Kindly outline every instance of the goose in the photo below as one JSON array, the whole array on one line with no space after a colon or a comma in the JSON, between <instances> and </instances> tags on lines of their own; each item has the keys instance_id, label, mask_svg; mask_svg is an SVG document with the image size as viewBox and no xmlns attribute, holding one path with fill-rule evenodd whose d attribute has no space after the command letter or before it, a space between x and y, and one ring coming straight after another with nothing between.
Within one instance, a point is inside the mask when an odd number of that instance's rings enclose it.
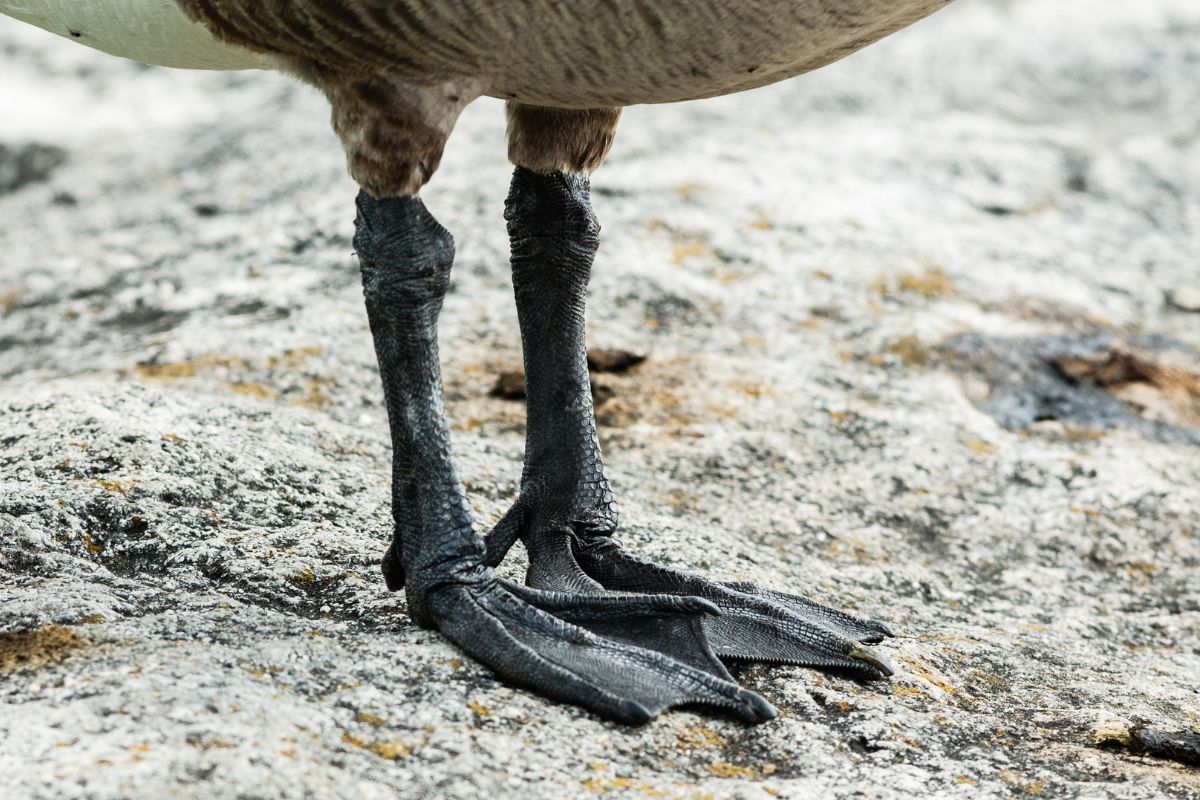
<instances>
[{"instance_id":1,"label":"goose","mask_svg":"<svg viewBox=\"0 0 1200 800\"><path fill-rule=\"evenodd\" d=\"M283 0L0 0L0 12L115 55L173 68L280 70L316 87L330 101L332 125L345 150L349 174L358 184L354 241L387 410L392 448L393 540L381 560L386 586L406 593L407 613L513 684L620 722L642 724L675 705L703 705L757 723L778 713L765 698L739 686L725 665L729 660L801 665L877 680L893 673L887 658L875 646L894 633L885 622L851 616L801 596L749 583L715 580L643 559L617 542L618 512L598 444L584 343L585 296L600 230L589 200L590 175L606 159L624 106L700 99L766 85L831 63L946 6L946 0ZM425 207L418 194L437 170L445 142L463 108L482 95L506 100L508 154L514 170L505 210L527 389L526 445L519 492L511 508L486 535L476 526L452 456L439 367L437 324L454 257L454 240ZM500 579L493 570L519 538L529 554L525 584Z\"/></svg>"}]
</instances>

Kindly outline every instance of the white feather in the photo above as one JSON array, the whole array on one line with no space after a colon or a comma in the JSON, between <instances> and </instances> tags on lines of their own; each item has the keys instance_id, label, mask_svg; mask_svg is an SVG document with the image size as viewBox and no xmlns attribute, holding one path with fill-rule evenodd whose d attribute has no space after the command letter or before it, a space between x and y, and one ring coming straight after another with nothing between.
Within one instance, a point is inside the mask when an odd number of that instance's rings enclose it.
<instances>
[{"instance_id":1,"label":"white feather","mask_svg":"<svg viewBox=\"0 0 1200 800\"><path fill-rule=\"evenodd\" d=\"M217 42L203 26L190 20L172 0L0 0L0 12L105 52L150 64L184 68L230 70L272 67L271 58L245 49Z\"/></svg>"}]
</instances>

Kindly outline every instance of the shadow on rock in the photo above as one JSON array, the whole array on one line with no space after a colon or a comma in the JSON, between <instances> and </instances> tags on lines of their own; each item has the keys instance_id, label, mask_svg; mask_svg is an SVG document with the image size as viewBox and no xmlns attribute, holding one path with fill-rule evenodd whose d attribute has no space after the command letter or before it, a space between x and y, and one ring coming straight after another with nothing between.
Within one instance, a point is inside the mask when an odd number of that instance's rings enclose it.
<instances>
[{"instance_id":1,"label":"shadow on rock","mask_svg":"<svg viewBox=\"0 0 1200 800\"><path fill-rule=\"evenodd\" d=\"M67 160L67 154L65 150L54 146L35 143L13 146L0 143L0 195L12 193L30 184L46 180L53 172Z\"/></svg>"}]
</instances>

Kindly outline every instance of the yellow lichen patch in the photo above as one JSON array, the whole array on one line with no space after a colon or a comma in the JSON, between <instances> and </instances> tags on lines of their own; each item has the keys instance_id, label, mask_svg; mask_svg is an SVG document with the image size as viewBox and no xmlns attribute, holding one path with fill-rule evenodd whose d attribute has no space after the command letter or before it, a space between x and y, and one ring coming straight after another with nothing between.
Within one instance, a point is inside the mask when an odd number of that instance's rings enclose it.
<instances>
[{"instance_id":1,"label":"yellow lichen patch","mask_svg":"<svg viewBox=\"0 0 1200 800\"><path fill-rule=\"evenodd\" d=\"M1019 772L1009 769L1003 769L998 771L998 777L1006 784L1026 794L1035 795L1040 795L1046 790L1046 782L1042 780L1035 780L1027 783L1024 778Z\"/></svg>"},{"instance_id":2,"label":"yellow lichen patch","mask_svg":"<svg viewBox=\"0 0 1200 800\"><path fill-rule=\"evenodd\" d=\"M286 350L282 354L268 357L264 360L255 362L242 357L205 354L179 362L165 363L138 363L132 370L144 380L177 381L194 378L222 370L232 370L257 373L296 370L304 367L309 358L320 355L323 351L320 347L312 346ZM333 402L327 390L337 384L332 377L308 376L305 380L303 393L294 402L310 408L327 409ZM232 380L221 384L229 391L268 400L278 400L282 393L280 389L268 382L249 380Z\"/></svg>"},{"instance_id":3,"label":"yellow lichen patch","mask_svg":"<svg viewBox=\"0 0 1200 800\"><path fill-rule=\"evenodd\" d=\"M584 790L600 794L625 790L632 790L638 792L641 796L651 798L669 797L665 791L643 781L627 778L592 778L581 781Z\"/></svg>"},{"instance_id":4,"label":"yellow lichen patch","mask_svg":"<svg viewBox=\"0 0 1200 800\"><path fill-rule=\"evenodd\" d=\"M85 531L83 535L85 547L89 553L95 554L99 554L103 552L103 546L94 540L90 533Z\"/></svg>"},{"instance_id":5,"label":"yellow lichen patch","mask_svg":"<svg viewBox=\"0 0 1200 800\"><path fill-rule=\"evenodd\" d=\"M901 337L890 344L887 349L888 353L897 357L907 365L918 366L926 364L930 358L930 350L917 336L907 335Z\"/></svg>"},{"instance_id":6,"label":"yellow lichen patch","mask_svg":"<svg viewBox=\"0 0 1200 800\"><path fill-rule=\"evenodd\" d=\"M269 674L271 675L275 675L283 672L283 668L276 666L269 666L264 668L254 667L244 667L244 671L254 677L263 677Z\"/></svg>"},{"instance_id":7,"label":"yellow lichen patch","mask_svg":"<svg viewBox=\"0 0 1200 800\"><path fill-rule=\"evenodd\" d=\"M722 761L718 761L708 765L708 771L716 777L727 778L747 778L752 779L758 777L756 770Z\"/></svg>"},{"instance_id":8,"label":"yellow lichen patch","mask_svg":"<svg viewBox=\"0 0 1200 800\"><path fill-rule=\"evenodd\" d=\"M921 679L949 694L956 694L958 690L943 677L939 675L929 666L916 657L909 656L900 658L901 661L908 665L912 672Z\"/></svg>"},{"instance_id":9,"label":"yellow lichen patch","mask_svg":"<svg viewBox=\"0 0 1200 800\"><path fill-rule=\"evenodd\" d=\"M967 776L962 774L958 774L955 779L957 783L968 785L976 785L977 781Z\"/></svg>"},{"instance_id":10,"label":"yellow lichen patch","mask_svg":"<svg viewBox=\"0 0 1200 800\"><path fill-rule=\"evenodd\" d=\"M56 625L48 625L34 630L0 633L0 673L8 673L24 669L37 669L63 660L73 651L84 647L89 644L88 640L69 628Z\"/></svg>"},{"instance_id":11,"label":"yellow lichen patch","mask_svg":"<svg viewBox=\"0 0 1200 800\"><path fill-rule=\"evenodd\" d=\"M1010 680L982 670L972 669L967 672L966 679L966 683L985 683L992 687L1003 688L1011 687L1014 683Z\"/></svg>"},{"instance_id":12,"label":"yellow lichen patch","mask_svg":"<svg viewBox=\"0 0 1200 800\"><path fill-rule=\"evenodd\" d=\"M697 723L684 728L676 734L677 746L681 749L691 749L705 747L719 748L725 746L725 740L714 730L704 723Z\"/></svg>"},{"instance_id":13,"label":"yellow lichen patch","mask_svg":"<svg viewBox=\"0 0 1200 800\"><path fill-rule=\"evenodd\" d=\"M441 666L448 666L452 669L457 670L463 668L463 661L457 657L451 657L449 658L440 658L435 661L435 663Z\"/></svg>"},{"instance_id":14,"label":"yellow lichen patch","mask_svg":"<svg viewBox=\"0 0 1200 800\"><path fill-rule=\"evenodd\" d=\"M187 743L194 747L198 747L202 750L234 750L237 746L234 742L221 739L219 735L213 738L193 741L189 739Z\"/></svg>"},{"instance_id":15,"label":"yellow lichen patch","mask_svg":"<svg viewBox=\"0 0 1200 800\"><path fill-rule=\"evenodd\" d=\"M721 283L727 285L745 280L750 276L746 272L734 270L718 270L711 273L711 277Z\"/></svg>"},{"instance_id":16,"label":"yellow lichen patch","mask_svg":"<svg viewBox=\"0 0 1200 800\"><path fill-rule=\"evenodd\" d=\"M169 363L165 364L137 364L136 369L141 377L146 380L175 380L194 377L197 371L195 365L186 363Z\"/></svg>"},{"instance_id":17,"label":"yellow lichen patch","mask_svg":"<svg viewBox=\"0 0 1200 800\"><path fill-rule=\"evenodd\" d=\"M191 378L203 372L209 372L219 369L248 369L250 365L246 359L240 357L205 354L182 362L154 363L138 363L134 368L137 374L144 380L179 380Z\"/></svg>"},{"instance_id":18,"label":"yellow lichen patch","mask_svg":"<svg viewBox=\"0 0 1200 800\"><path fill-rule=\"evenodd\" d=\"M135 745L126 746L125 749L132 754L132 759L135 761L140 761L143 757L151 752L151 748L145 744L137 744Z\"/></svg>"},{"instance_id":19,"label":"yellow lichen patch","mask_svg":"<svg viewBox=\"0 0 1200 800\"><path fill-rule=\"evenodd\" d=\"M367 747L368 751L381 758L387 760L396 761L411 756L413 752L412 748L406 744L398 740L396 741L381 741L375 742Z\"/></svg>"},{"instance_id":20,"label":"yellow lichen patch","mask_svg":"<svg viewBox=\"0 0 1200 800\"><path fill-rule=\"evenodd\" d=\"M1158 571L1158 566L1152 563L1143 561L1131 561L1122 565L1126 573L1133 578L1144 579L1151 577Z\"/></svg>"},{"instance_id":21,"label":"yellow lichen patch","mask_svg":"<svg viewBox=\"0 0 1200 800\"><path fill-rule=\"evenodd\" d=\"M278 395L278 391L272 387L259 383L231 382L225 385L227 389L236 393L256 397L263 399L275 399Z\"/></svg>"},{"instance_id":22,"label":"yellow lichen patch","mask_svg":"<svg viewBox=\"0 0 1200 800\"><path fill-rule=\"evenodd\" d=\"M974 453L978 455L986 455L994 453L1000 448L996 445L979 438L969 436L964 438L963 443Z\"/></svg>"},{"instance_id":23,"label":"yellow lichen patch","mask_svg":"<svg viewBox=\"0 0 1200 800\"><path fill-rule=\"evenodd\" d=\"M1096 441L1103 438L1107 432L1102 429L1084 427L1064 426L1062 432L1063 438L1070 442L1080 443Z\"/></svg>"},{"instance_id":24,"label":"yellow lichen patch","mask_svg":"<svg viewBox=\"0 0 1200 800\"><path fill-rule=\"evenodd\" d=\"M890 560L887 555L882 552L878 546L873 546L861 539L855 537L844 539L833 539L823 547L824 551L832 557L840 559L849 558L860 564L878 563L886 563Z\"/></svg>"},{"instance_id":25,"label":"yellow lichen patch","mask_svg":"<svg viewBox=\"0 0 1200 800\"><path fill-rule=\"evenodd\" d=\"M312 409L321 410L328 408L332 405L333 401L331 397L325 390L336 386L336 380L326 377L311 377L306 380L306 393L297 400L298 404Z\"/></svg>"},{"instance_id":26,"label":"yellow lichen patch","mask_svg":"<svg viewBox=\"0 0 1200 800\"><path fill-rule=\"evenodd\" d=\"M764 231L774 229L774 224L765 210L760 208L752 209L753 216L748 224L752 229Z\"/></svg>"},{"instance_id":27,"label":"yellow lichen patch","mask_svg":"<svg viewBox=\"0 0 1200 800\"><path fill-rule=\"evenodd\" d=\"M706 184L696 181L690 181L676 185L673 189L674 194L681 199L692 199L707 189Z\"/></svg>"},{"instance_id":28,"label":"yellow lichen patch","mask_svg":"<svg viewBox=\"0 0 1200 800\"><path fill-rule=\"evenodd\" d=\"M343 732L341 739L343 743L362 749L367 749L368 745L364 740L348 732Z\"/></svg>"},{"instance_id":29,"label":"yellow lichen patch","mask_svg":"<svg viewBox=\"0 0 1200 800\"><path fill-rule=\"evenodd\" d=\"M267 358L267 366L272 369L281 367L291 369L303 366L309 358L323 354L322 348L314 346L285 350L280 356L271 356Z\"/></svg>"},{"instance_id":30,"label":"yellow lichen patch","mask_svg":"<svg viewBox=\"0 0 1200 800\"><path fill-rule=\"evenodd\" d=\"M367 712L358 712L356 715L356 721L376 727L380 727L385 724L385 720L380 716Z\"/></svg>"},{"instance_id":31,"label":"yellow lichen patch","mask_svg":"<svg viewBox=\"0 0 1200 800\"><path fill-rule=\"evenodd\" d=\"M96 613L93 614L85 615L79 619L78 624L83 624L90 625L99 624L105 621L103 615Z\"/></svg>"},{"instance_id":32,"label":"yellow lichen patch","mask_svg":"<svg viewBox=\"0 0 1200 800\"><path fill-rule=\"evenodd\" d=\"M481 717L488 717L492 715L492 710L487 706L474 699L470 699L467 703L468 708L477 715Z\"/></svg>"},{"instance_id":33,"label":"yellow lichen patch","mask_svg":"<svg viewBox=\"0 0 1200 800\"><path fill-rule=\"evenodd\" d=\"M123 496L128 496L129 492L136 486L137 482L132 480L113 480L97 479L95 484L107 491L122 495Z\"/></svg>"},{"instance_id":34,"label":"yellow lichen patch","mask_svg":"<svg viewBox=\"0 0 1200 800\"><path fill-rule=\"evenodd\" d=\"M730 384L730 387L750 397L757 399L766 396L774 396L775 392L772 386L766 383L761 382L739 381L735 381Z\"/></svg>"},{"instance_id":35,"label":"yellow lichen patch","mask_svg":"<svg viewBox=\"0 0 1200 800\"><path fill-rule=\"evenodd\" d=\"M666 493L660 494L658 499L669 506L673 511L680 512L685 512L697 508L701 500L699 496L685 491L681 489L673 489Z\"/></svg>"},{"instance_id":36,"label":"yellow lichen patch","mask_svg":"<svg viewBox=\"0 0 1200 800\"><path fill-rule=\"evenodd\" d=\"M907 292L916 293L926 298L932 298L948 296L954 294L955 287L952 281L940 266L928 265L920 273L906 272L901 272L898 281L900 290Z\"/></svg>"},{"instance_id":37,"label":"yellow lichen patch","mask_svg":"<svg viewBox=\"0 0 1200 800\"><path fill-rule=\"evenodd\" d=\"M29 291L27 287L22 286L5 292L0 295L0 313L6 314L10 312L17 304Z\"/></svg>"},{"instance_id":38,"label":"yellow lichen patch","mask_svg":"<svg viewBox=\"0 0 1200 800\"><path fill-rule=\"evenodd\" d=\"M635 405L622 398L617 397L603 404L596 413L597 424L604 428L625 428L635 423L639 418L639 412Z\"/></svg>"},{"instance_id":39,"label":"yellow lichen patch","mask_svg":"<svg viewBox=\"0 0 1200 800\"><path fill-rule=\"evenodd\" d=\"M707 243L700 241L684 241L675 243L673 248L671 262L675 266L680 266L689 259L700 257L705 255L711 250Z\"/></svg>"},{"instance_id":40,"label":"yellow lichen patch","mask_svg":"<svg viewBox=\"0 0 1200 800\"><path fill-rule=\"evenodd\" d=\"M766 337L759 335L749 335L741 338L740 345L745 348L759 350L766 350L768 345Z\"/></svg>"},{"instance_id":41,"label":"yellow lichen patch","mask_svg":"<svg viewBox=\"0 0 1200 800\"><path fill-rule=\"evenodd\" d=\"M292 575L290 579L292 583L301 586L311 584L316 578L314 571L311 567L307 567L298 573Z\"/></svg>"}]
</instances>

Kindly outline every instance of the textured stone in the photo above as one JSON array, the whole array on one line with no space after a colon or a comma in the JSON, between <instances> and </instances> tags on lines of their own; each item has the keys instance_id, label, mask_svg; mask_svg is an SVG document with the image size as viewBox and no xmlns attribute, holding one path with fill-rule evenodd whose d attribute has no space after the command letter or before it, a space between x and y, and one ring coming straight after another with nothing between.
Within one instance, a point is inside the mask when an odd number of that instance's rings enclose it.
<instances>
[{"instance_id":1,"label":"textured stone","mask_svg":"<svg viewBox=\"0 0 1200 800\"><path fill-rule=\"evenodd\" d=\"M590 343L650 355L637 369L602 378L615 391L601 434L628 547L694 570L759 581L891 622L902 634L884 647L899 669L892 681L864 685L798 668L741 668L739 680L779 705L781 718L759 727L679 711L629 731L503 685L433 633L414 627L377 572L390 528L386 423L351 242L354 194L320 97L280 76L145 70L0 19L3 143L42 142L69 155L46 179L0 196L0 795L6 798L785 797L1200 797L1196 768L1098 741L1104 731L1148 731L1185 743L1200 719L1200 451L1184 416L1164 436L1142 395L1118 395L1096 355L1116 345L1189 359L1200 344L1200 316L1163 307L1163 297L1194 282L1200 240L1199 39L1195 0L959 2L940 15L822 72L762 91L703 103L628 110L611 159L592 181L603 234L590 291ZM501 209L509 178L498 102L469 108L424 201L456 238L459 256L441 322L447 405L462 473L481 523L494 521L515 497L524 438L522 405L487 396L499 372L521 362ZM996 403L996 390L1102 414L1101 424ZM514 551L503 573L520 578L523 554Z\"/></svg>"}]
</instances>

